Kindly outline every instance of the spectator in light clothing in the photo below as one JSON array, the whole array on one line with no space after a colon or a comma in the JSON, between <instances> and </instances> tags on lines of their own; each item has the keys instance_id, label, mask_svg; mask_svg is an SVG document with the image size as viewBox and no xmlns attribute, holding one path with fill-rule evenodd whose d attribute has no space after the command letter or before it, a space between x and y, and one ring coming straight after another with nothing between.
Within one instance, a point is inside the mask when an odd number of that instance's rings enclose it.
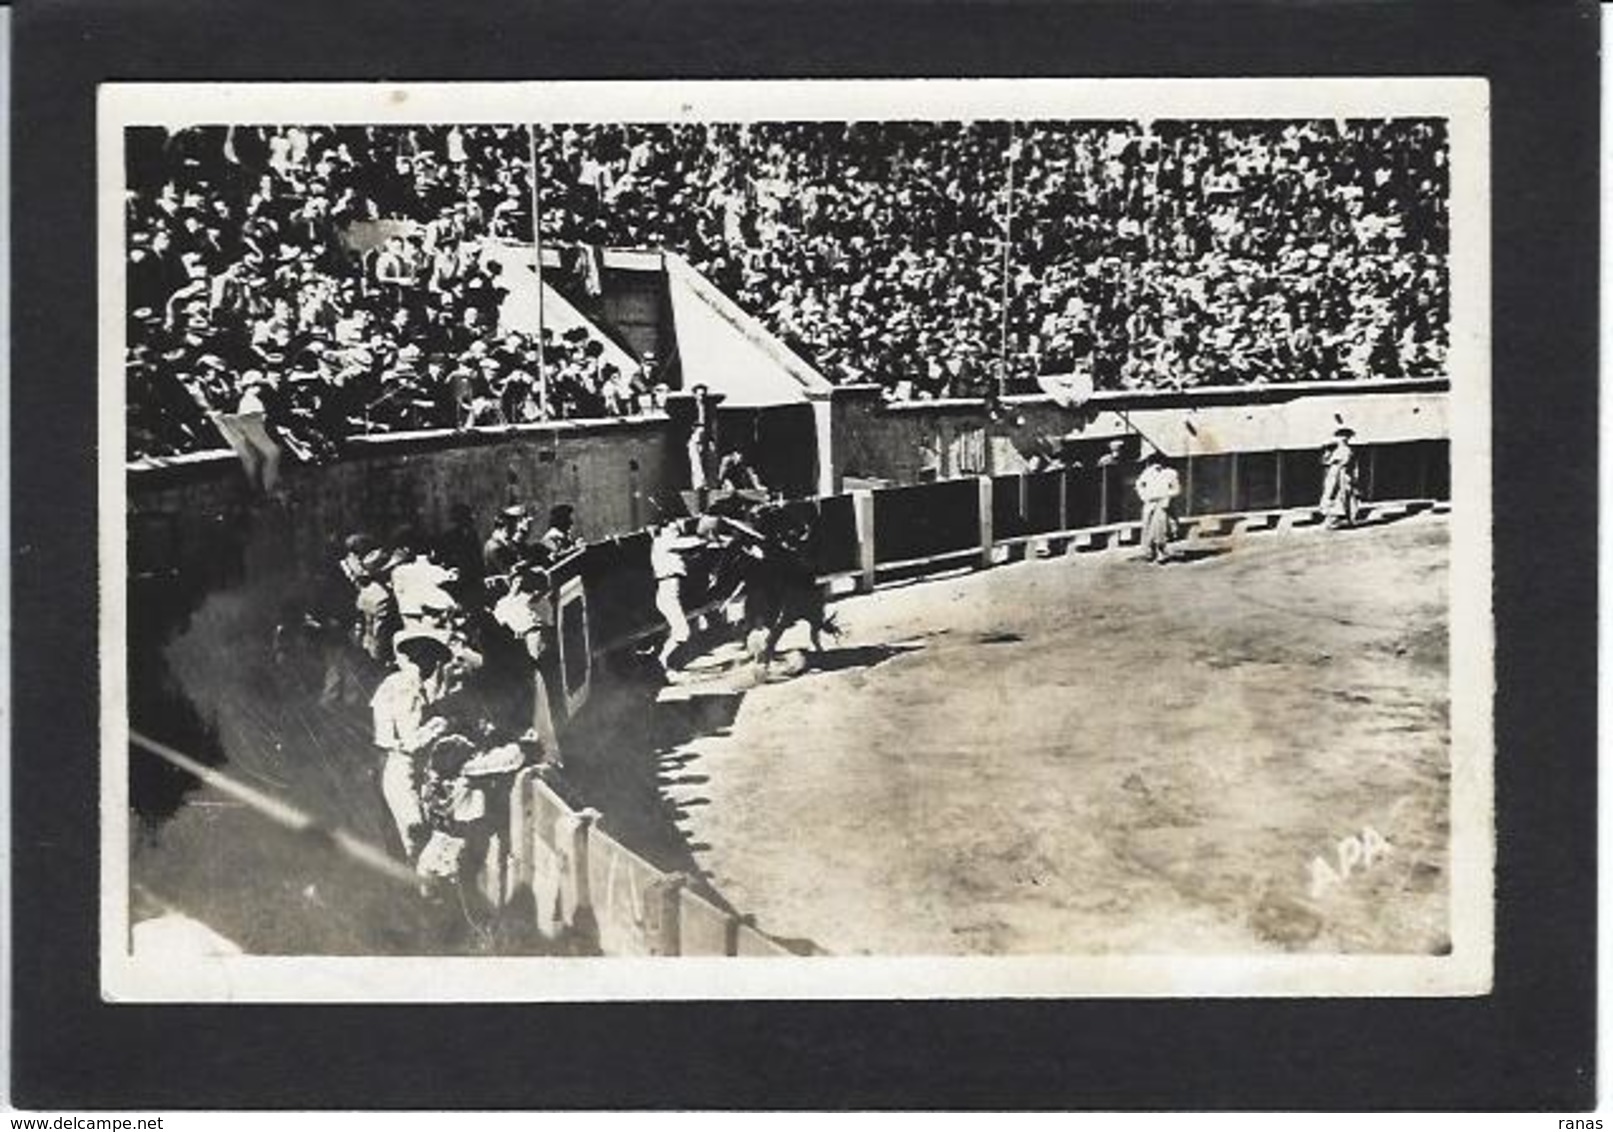
<instances>
[{"instance_id":1,"label":"spectator in light clothing","mask_svg":"<svg viewBox=\"0 0 1613 1132\"><path fill-rule=\"evenodd\" d=\"M1142 503L1142 540L1146 561L1162 564L1175 560L1168 547L1174 533L1175 521L1170 509L1181 491L1178 473L1167 464L1160 452L1152 451L1145 457L1145 465L1136 482L1135 489Z\"/></svg>"},{"instance_id":2,"label":"spectator in light clothing","mask_svg":"<svg viewBox=\"0 0 1613 1132\"><path fill-rule=\"evenodd\" d=\"M1328 530L1354 526L1357 516L1356 461L1351 441L1355 435L1353 429L1342 427L1335 431L1335 442L1323 451L1322 461L1325 469L1323 489L1319 506L1326 518L1325 522Z\"/></svg>"},{"instance_id":3,"label":"spectator in light clothing","mask_svg":"<svg viewBox=\"0 0 1613 1132\"><path fill-rule=\"evenodd\" d=\"M459 608L458 603L445 587L457 581L457 572L440 565L425 554L416 553L409 545L401 545L398 552L402 560L392 568L391 583L399 614L406 626L424 622L446 629L450 615Z\"/></svg>"},{"instance_id":4,"label":"spectator in light clothing","mask_svg":"<svg viewBox=\"0 0 1613 1132\"><path fill-rule=\"evenodd\" d=\"M677 683L678 671L673 662L677 650L690 639L691 633L683 603L683 584L688 571L684 555L704 544L696 533L694 519L678 519L665 524L653 534L650 552L651 565L656 581L655 606L667 623L668 635L658 653L658 660L669 682Z\"/></svg>"},{"instance_id":5,"label":"spectator in light clothing","mask_svg":"<svg viewBox=\"0 0 1613 1132\"><path fill-rule=\"evenodd\" d=\"M263 494L272 498L281 498L279 485L282 450L268 432L266 405L262 394L268 382L261 372L253 370L245 372L240 382L243 391L234 415L217 417L221 429L231 441L242 462L249 482Z\"/></svg>"},{"instance_id":6,"label":"spectator in light clothing","mask_svg":"<svg viewBox=\"0 0 1613 1132\"><path fill-rule=\"evenodd\" d=\"M511 580L509 592L495 604L492 613L494 621L522 646L532 663L530 685L532 697L531 731L547 755L554 761L559 761L559 745L551 707L545 670L553 626L553 618L547 595L549 575L542 567L528 563L517 567Z\"/></svg>"},{"instance_id":7,"label":"spectator in light clothing","mask_svg":"<svg viewBox=\"0 0 1613 1132\"><path fill-rule=\"evenodd\" d=\"M406 860L414 859L429 832L420 795L421 782L430 745L449 730L448 720L432 710L448 693L446 669L452 654L447 635L436 629L411 628L398 633L393 643L399 667L380 684L371 702L375 745L382 751L381 792L396 827Z\"/></svg>"}]
</instances>

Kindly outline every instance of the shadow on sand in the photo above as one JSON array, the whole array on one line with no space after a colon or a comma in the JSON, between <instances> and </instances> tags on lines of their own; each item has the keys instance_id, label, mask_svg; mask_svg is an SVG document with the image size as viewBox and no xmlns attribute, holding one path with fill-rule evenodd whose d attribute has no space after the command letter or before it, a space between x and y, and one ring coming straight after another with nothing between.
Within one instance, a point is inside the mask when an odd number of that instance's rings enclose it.
<instances>
[{"instance_id":1,"label":"shadow on sand","mask_svg":"<svg viewBox=\"0 0 1613 1132\"><path fill-rule=\"evenodd\" d=\"M686 874L693 889L725 910L743 915L714 889L697 856L711 846L692 840L685 825L690 808L711 804L697 789L711 780L702 770L700 751L687 749L699 739L727 734L738 715L750 684L740 679L706 691L699 683L680 686L675 697L656 698L663 684L651 669L628 660L608 672L599 672L589 704L567 731L563 779L570 803L599 810L601 826L628 848L662 871ZM790 676L776 668L771 684L870 667L923 646L908 644L835 647L806 656L806 669ZM775 940L802 955L817 951L809 940Z\"/></svg>"},{"instance_id":2,"label":"shadow on sand","mask_svg":"<svg viewBox=\"0 0 1613 1132\"><path fill-rule=\"evenodd\" d=\"M872 645L833 647L816 654L806 653L806 670L800 675L807 676L817 673L829 673L857 669L871 668L901 654L916 651L923 646L909 644Z\"/></svg>"},{"instance_id":3,"label":"shadow on sand","mask_svg":"<svg viewBox=\"0 0 1613 1132\"><path fill-rule=\"evenodd\" d=\"M1187 564L1221 556L1230 552L1232 548L1230 545L1210 546L1176 547L1171 550L1171 560L1173 564Z\"/></svg>"}]
</instances>

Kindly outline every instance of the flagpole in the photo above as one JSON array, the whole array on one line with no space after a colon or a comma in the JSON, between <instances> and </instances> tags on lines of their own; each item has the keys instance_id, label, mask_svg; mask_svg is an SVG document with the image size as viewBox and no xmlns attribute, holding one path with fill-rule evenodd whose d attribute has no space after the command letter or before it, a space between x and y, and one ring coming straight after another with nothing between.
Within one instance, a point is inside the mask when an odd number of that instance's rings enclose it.
<instances>
[{"instance_id":1,"label":"flagpole","mask_svg":"<svg viewBox=\"0 0 1613 1132\"><path fill-rule=\"evenodd\" d=\"M1007 352L1008 330L1009 280L1013 216L1015 203L1014 180L1016 154L1013 122L1009 123L1009 135L1005 214L1002 251L998 380L997 394L999 401L1007 392Z\"/></svg>"},{"instance_id":2,"label":"flagpole","mask_svg":"<svg viewBox=\"0 0 1613 1132\"><path fill-rule=\"evenodd\" d=\"M530 186L530 202L535 268L537 284L538 336L537 350L540 410L545 420L550 416L549 386L546 368L546 354L543 331L545 326L544 309L544 284L541 221L541 194L537 155L536 131L533 123L528 123Z\"/></svg>"}]
</instances>

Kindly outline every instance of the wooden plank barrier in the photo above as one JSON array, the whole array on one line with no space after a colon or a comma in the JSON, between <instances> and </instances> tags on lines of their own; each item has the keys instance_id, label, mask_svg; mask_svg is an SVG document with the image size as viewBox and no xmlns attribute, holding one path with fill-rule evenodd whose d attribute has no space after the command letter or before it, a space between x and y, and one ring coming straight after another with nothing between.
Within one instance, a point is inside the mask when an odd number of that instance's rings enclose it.
<instances>
[{"instance_id":1,"label":"wooden plank barrier","mask_svg":"<svg viewBox=\"0 0 1613 1132\"><path fill-rule=\"evenodd\" d=\"M586 872L599 948L604 954L616 956L663 956L679 954L679 894L684 878L680 875L666 875L618 843L595 824L587 830Z\"/></svg>"},{"instance_id":2,"label":"wooden plank barrier","mask_svg":"<svg viewBox=\"0 0 1613 1132\"><path fill-rule=\"evenodd\" d=\"M539 767L528 767L519 774L511 801L510 828L511 856L506 902L513 903L529 892L533 904L534 926L547 939L556 940L585 926L591 901L588 885L589 832L599 816L592 808L574 812L542 779Z\"/></svg>"},{"instance_id":3,"label":"wooden plank barrier","mask_svg":"<svg viewBox=\"0 0 1613 1132\"><path fill-rule=\"evenodd\" d=\"M730 912L725 911L684 885L678 891L679 954L686 956L732 956L736 954L739 918Z\"/></svg>"},{"instance_id":4,"label":"wooden plank barrier","mask_svg":"<svg viewBox=\"0 0 1613 1132\"><path fill-rule=\"evenodd\" d=\"M735 955L742 958L767 958L788 957L795 954L755 927L753 923L741 920L737 929Z\"/></svg>"}]
</instances>

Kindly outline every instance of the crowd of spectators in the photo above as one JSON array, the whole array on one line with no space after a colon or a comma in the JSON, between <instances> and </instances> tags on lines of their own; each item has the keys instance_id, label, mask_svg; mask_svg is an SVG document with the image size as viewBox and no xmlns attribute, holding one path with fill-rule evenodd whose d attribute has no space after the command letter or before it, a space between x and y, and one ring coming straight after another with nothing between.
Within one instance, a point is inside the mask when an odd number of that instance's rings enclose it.
<instances>
[{"instance_id":1,"label":"crowd of spectators","mask_svg":"<svg viewBox=\"0 0 1613 1132\"><path fill-rule=\"evenodd\" d=\"M485 255L488 238L531 240L526 198L525 129L275 127L129 131L127 433L131 458L222 447L216 414L236 414L248 389L264 414L274 440L303 460L329 456L355 434L630 414L651 408L643 375L607 361L604 343L582 328L539 336L499 325L507 288L501 263Z\"/></svg>"},{"instance_id":2,"label":"crowd of spectators","mask_svg":"<svg viewBox=\"0 0 1613 1132\"><path fill-rule=\"evenodd\" d=\"M499 325L507 287L488 241L530 242L534 194L545 244L573 251L604 246L663 247L678 251L836 382L876 381L896 400L1034 390L1036 375L1086 370L1100 389L1405 376L1440 373L1447 347L1448 165L1441 120L1379 120L589 124L537 128L535 195L525 126L132 129L128 149L128 431L132 457L221 446L211 414L236 412L244 384L253 384L278 437L300 458L320 458L357 433L627 414L654 408L662 395L647 372L621 373L587 331L538 338Z\"/></svg>"},{"instance_id":3,"label":"crowd of spectators","mask_svg":"<svg viewBox=\"0 0 1613 1132\"><path fill-rule=\"evenodd\" d=\"M1036 374L1088 369L1099 389L1420 375L1440 372L1447 343L1448 174L1442 121L1403 119L1361 121L800 123L565 126L540 134L538 171L553 206L542 213L546 239L675 247L834 380L878 382L896 398L977 395L999 387L1032 391Z\"/></svg>"},{"instance_id":4,"label":"crowd of spectators","mask_svg":"<svg viewBox=\"0 0 1613 1132\"><path fill-rule=\"evenodd\" d=\"M453 505L446 529L433 533L406 524L382 540L359 530L344 536L308 589L305 604L289 603L275 634L275 664L333 712L369 707L376 746L384 759L378 785L397 832L393 848L428 878L454 880L479 858L468 850L486 838L486 808L469 795L508 784L508 775L529 763L561 764L550 690L559 674L548 570L583 550L570 504L554 505L540 534L536 514L517 502L499 510L485 538L469 505Z\"/></svg>"}]
</instances>

